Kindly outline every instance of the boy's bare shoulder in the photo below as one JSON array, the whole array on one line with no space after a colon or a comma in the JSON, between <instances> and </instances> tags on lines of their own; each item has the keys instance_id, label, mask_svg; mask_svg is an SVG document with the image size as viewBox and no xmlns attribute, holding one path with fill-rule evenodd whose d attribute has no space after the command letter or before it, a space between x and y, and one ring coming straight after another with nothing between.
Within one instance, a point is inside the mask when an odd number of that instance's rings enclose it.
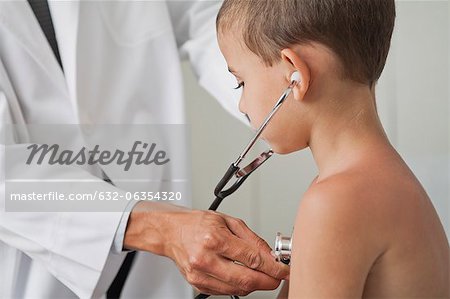
<instances>
[{"instance_id":1,"label":"boy's bare shoulder","mask_svg":"<svg viewBox=\"0 0 450 299\"><path fill-rule=\"evenodd\" d=\"M355 217L369 212L373 214L373 208L382 201L383 197L378 195L383 193L384 185L379 181L374 183L373 179L369 179L361 173L355 172L341 173L320 181L315 180L304 195L300 204L300 213L304 209L308 209L308 211L318 213L330 213L338 216L343 215Z\"/></svg>"},{"instance_id":2,"label":"boy's bare shoulder","mask_svg":"<svg viewBox=\"0 0 450 299\"><path fill-rule=\"evenodd\" d=\"M340 173L332 176L320 181L314 181L304 195L301 201L299 213L302 213L302 208L308 212L323 213L329 213L336 217L348 217L349 220L363 224L369 221L383 221L384 223L390 219L395 220L400 210L405 208L409 201L419 200L421 196L421 186L411 177L400 175L387 175L386 172L379 172L364 168L354 170Z\"/></svg>"},{"instance_id":3,"label":"boy's bare shoulder","mask_svg":"<svg viewBox=\"0 0 450 299\"><path fill-rule=\"evenodd\" d=\"M292 255L291 278L293 283L303 283L301 288L290 288L293 292L293 297L305 294L319 294L324 297L336 296L340 298L361 297L365 283L365 278L378 258L384 253L388 246L388 237L384 236L379 223L383 222L382 213L374 210L380 209L374 198L370 198L370 193L365 190L370 184L370 180L362 179L356 172L337 175L326 180L318 182L314 181L300 202L293 234L293 250ZM316 282L319 277L321 281L334 282L325 286Z\"/></svg>"},{"instance_id":4,"label":"boy's bare shoulder","mask_svg":"<svg viewBox=\"0 0 450 299\"><path fill-rule=\"evenodd\" d=\"M420 219L430 218L431 213L426 214L425 210L430 210L431 202L422 186L407 166L400 160L392 158L374 158L370 161L366 161L347 171L342 172L321 180L313 182L305 194L300 204L299 215L307 213L318 213L316 217L328 217L343 218L355 225L363 225L366 234L375 238L377 243L388 242L389 237L394 243L397 237L391 227L401 224L404 229L410 228Z\"/></svg>"},{"instance_id":5,"label":"boy's bare shoulder","mask_svg":"<svg viewBox=\"0 0 450 299\"><path fill-rule=\"evenodd\" d=\"M364 238L366 246L374 246L375 250L381 253L389 246L389 231L404 206L407 195L402 193L405 188L385 177L374 175L368 176L362 171L353 171L335 175L319 182L313 182L301 200L298 212L296 225L303 223L314 224L327 230L331 228L338 230L338 234L348 234L359 239Z\"/></svg>"}]
</instances>

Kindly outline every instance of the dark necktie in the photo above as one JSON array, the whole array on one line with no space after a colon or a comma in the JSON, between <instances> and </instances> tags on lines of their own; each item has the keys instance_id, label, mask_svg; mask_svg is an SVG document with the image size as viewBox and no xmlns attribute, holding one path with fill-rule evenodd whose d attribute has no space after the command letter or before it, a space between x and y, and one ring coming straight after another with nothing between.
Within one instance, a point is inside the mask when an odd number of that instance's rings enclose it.
<instances>
[{"instance_id":1,"label":"dark necktie","mask_svg":"<svg viewBox=\"0 0 450 299\"><path fill-rule=\"evenodd\" d=\"M120 269L108 290L106 296L107 294L107 299L117 299L119 298L128 275L131 269L136 252L134 251L128 253Z\"/></svg>"},{"instance_id":2,"label":"dark necktie","mask_svg":"<svg viewBox=\"0 0 450 299\"><path fill-rule=\"evenodd\" d=\"M47 0L28 0L29 3L40 25L42 30L46 37L61 68L63 68L61 60L57 42L54 29L50 12Z\"/></svg>"},{"instance_id":3,"label":"dark necktie","mask_svg":"<svg viewBox=\"0 0 450 299\"><path fill-rule=\"evenodd\" d=\"M63 68L59 51L51 16L47 0L28 0L28 4L29 3L40 25L42 30L46 37L61 68ZM107 299L115 299L119 298L131 267L136 253L135 252L131 252L127 254L127 255L119 271L107 292ZM105 181L112 183L106 175Z\"/></svg>"},{"instance_id":4,"label":"dark necktie","mask_svg":"<svg viewBox=\"0 0 450 299\"><path fill-rule=\"evenodd\" d=\"M121 293L123 289L125 283L134 261L136 253L135 251L128 253L121 266L112 283L107 291L106 295L107 299L116 299L120 298ZM107 182L114 186L114 184L105 172L102 169L102 174L105 182Z\"/></svg>"}]
</instances>

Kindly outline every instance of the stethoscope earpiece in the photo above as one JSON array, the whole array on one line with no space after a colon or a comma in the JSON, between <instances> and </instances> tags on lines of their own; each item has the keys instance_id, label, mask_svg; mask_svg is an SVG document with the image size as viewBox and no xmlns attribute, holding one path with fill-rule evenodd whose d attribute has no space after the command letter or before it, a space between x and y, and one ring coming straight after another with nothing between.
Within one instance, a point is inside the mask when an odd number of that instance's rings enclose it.
<instances>
[{"instance_id":1,"label":"stethoscope earpiece","mask_svg":"<svg viewBox=\"0 0 450 299\"><path fill-rule=\"evenodd\" d=\"M291 74L290 81L292 82L296 81L298 85L299 84L301 83L301 76L299 72L300 71L295 71Z\"/></svg>"}]
</instances>

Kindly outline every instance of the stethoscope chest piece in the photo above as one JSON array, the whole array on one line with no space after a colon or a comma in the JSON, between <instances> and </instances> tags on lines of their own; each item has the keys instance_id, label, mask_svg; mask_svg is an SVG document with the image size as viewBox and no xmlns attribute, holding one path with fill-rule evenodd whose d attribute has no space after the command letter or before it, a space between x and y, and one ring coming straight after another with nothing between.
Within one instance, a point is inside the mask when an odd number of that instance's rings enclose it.
<instances>
[{"instance_id":1,"label":"stethoscope chest piece","mask_svg":"<svg viewBox=\"0 0 450 299\"><path fill-rule=\"evenodd\" d=\"M274 250L275 254L277 257L277 261L282 262L285 264L289 265L290 264L292 245L292 238L290 237L283 236L282 234L278 232L275 239L275 243Z\"/></svg>"}]
</instances>

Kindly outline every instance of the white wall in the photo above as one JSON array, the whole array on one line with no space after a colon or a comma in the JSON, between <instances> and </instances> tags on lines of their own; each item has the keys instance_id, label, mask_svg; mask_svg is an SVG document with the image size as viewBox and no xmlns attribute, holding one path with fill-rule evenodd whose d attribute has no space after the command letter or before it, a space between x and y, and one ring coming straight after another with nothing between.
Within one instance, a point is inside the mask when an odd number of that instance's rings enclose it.
<instances>
[{"instance_id":1,"label":"white wall","mask_svg":"<svg viewBox=\"0 0 450 299\"><path fill-rule=\"evenodd\" d=\"M449 195L450 175L450 151L449 58L449 1L398 1L397 6L397 22L393 39L393 43L386 67L377 89L378 105L380 116L392 142L422 183L430 196L450 237ZM299 200L316 173L315 167L309 149L286 156L275 156L248 180L236 194L225 200L220 210L245 220L249 226L271 244L277 231L290 234ZM250 131L220 108L216 102L198 86L187 62L184 67L188 105L188 114L191 125L193 162L193 200L195 208L206 209L212 200L215 185L231 162L236 158L251 136ZM249 298L275 297L274 293L255 292Z\"/></svg>"}]
</instances>

